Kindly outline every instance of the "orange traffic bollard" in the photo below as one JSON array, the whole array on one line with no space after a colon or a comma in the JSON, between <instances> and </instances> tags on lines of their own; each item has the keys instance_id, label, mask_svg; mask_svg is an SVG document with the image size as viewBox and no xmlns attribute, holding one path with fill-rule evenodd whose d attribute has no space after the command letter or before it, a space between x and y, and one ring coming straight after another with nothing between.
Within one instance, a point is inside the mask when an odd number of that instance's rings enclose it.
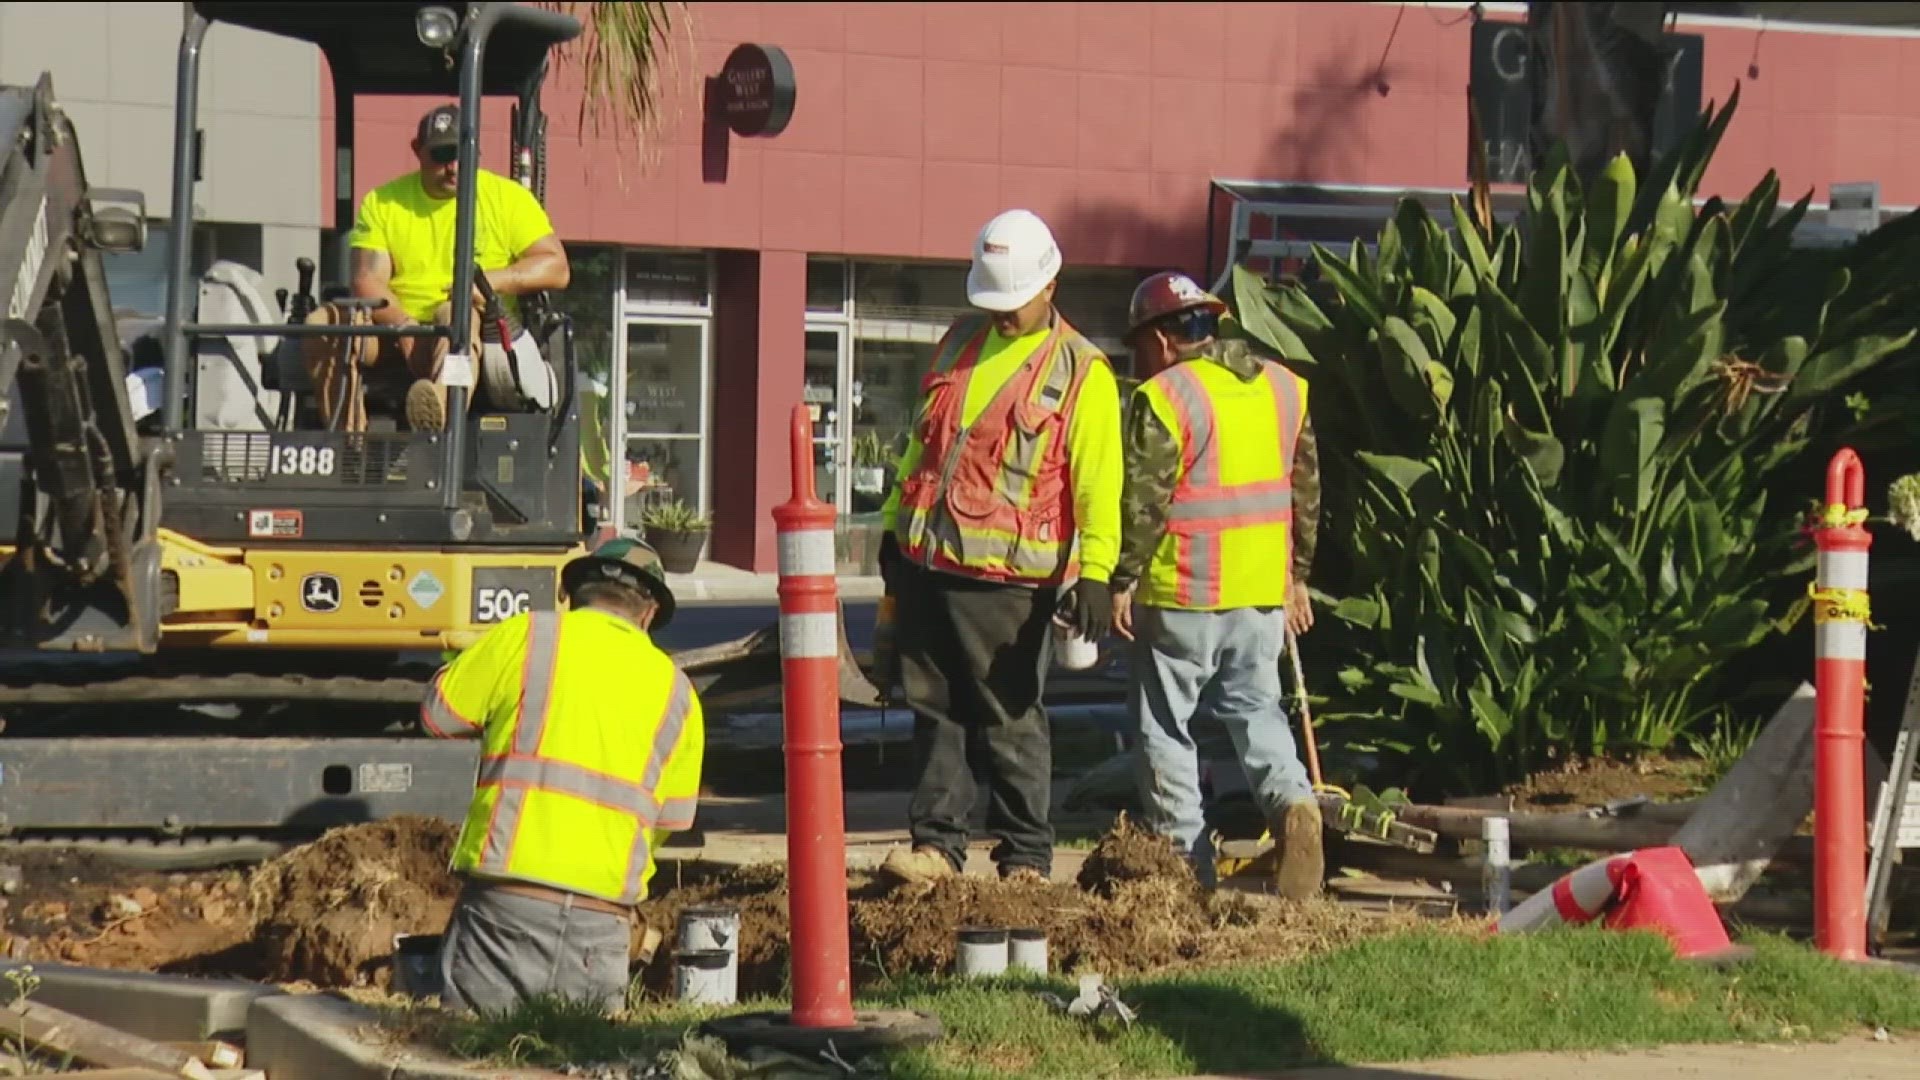
<instances>
[{"instance_id":1,"label":"orange traffic bollard","mask_svg":"<svg viewBox=\"0 0 1920 1080\"><path fill-rule=\"evenodd\" d=\"M1864 471L1855 451L1843 447L1831 460L1828 472L1825 505L1813 535L1819 552L1815 582L1811 591L1816 633L1815 816L1815 942L1817 949L1847 961L1866 959L1866 846L1864 796L1864 694L1866 679L1866 644L1869 615L1868 564L1871 536L1865 527Z\"/></svg>"}]
</instances>

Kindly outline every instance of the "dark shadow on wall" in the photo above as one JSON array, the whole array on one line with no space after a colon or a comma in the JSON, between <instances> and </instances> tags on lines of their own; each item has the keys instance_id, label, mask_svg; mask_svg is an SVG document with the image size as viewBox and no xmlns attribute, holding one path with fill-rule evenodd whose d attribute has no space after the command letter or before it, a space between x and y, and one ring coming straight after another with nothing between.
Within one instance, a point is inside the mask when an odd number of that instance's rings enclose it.
<instances>
[{"instance_id":1,"label":"dark shadow on wall","mask_svg":"<svg viewBox=\"0 0 1920 1080\"><path fill-rule=\"evenodd\" d=\"M1263 141L1267 146L1259 176L1237 178L1302 183L1349 181L1365 167L1366 143L1352 137L1371 99L1391 96L1395 71L1392 61L1335 56L1325 59L1313 76L1293 89L1289 122L1279 130L1227 131L1228 139ZM1224 261L1230 210L1224 197L1210 213L1207 207L1208 180L1195 178L1196 192L1179 194L1195 208L1176 217L1148 218L1137 208L1114 200L1079 206L1064 218L1058 230L1072 241L1076 261L1138 265L1142 260L1130 253L1144 250L1174 254L1175 264L1164 268L1185 270L1191 274L1217 274ZM1209 234L1213 237L1214 267L1206 266ZM1260 85L1250 91L1264 93L1268 88Z\"/></svg>"}]
</instances>

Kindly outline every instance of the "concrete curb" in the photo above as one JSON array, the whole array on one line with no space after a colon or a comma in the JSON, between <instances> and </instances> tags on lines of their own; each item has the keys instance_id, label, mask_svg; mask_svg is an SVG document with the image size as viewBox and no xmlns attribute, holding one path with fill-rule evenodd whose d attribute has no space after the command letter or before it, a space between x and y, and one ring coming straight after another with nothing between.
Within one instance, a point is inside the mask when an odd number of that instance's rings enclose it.
<instances>
[{"instance_id":1,"label":"concrete curb","mask_svg":"<svg viewBox=\"0 0 1920 1080\"><path fill-rule=\"evenodd\" d=\"M201 979L60 965L0 962L0 974L30 967L40 983L31 995L34 1000L148 1039L166 1042L193 1042L237 1039L246 1034L250 1009L256 1000L283 995L277 988L233 980Z\"/></svg>"},{"instance_id":2,"label":"concrete curb","mask_svg":"<svg viewBox=\"0 0 1920 1080\"><path fill-rule=\"evenodd\" d=\"M286 995L257 999L250 1012L247 1029L246 1067L265 1070L270 1080L533 1080L558 1077L558 1073L541 1070L493 1069L467 1065L434 1053L364 1041L360 1034L376 1025L379 1015L371 1009L341 999L320 995Z\"/></svg>"}]
</instances>

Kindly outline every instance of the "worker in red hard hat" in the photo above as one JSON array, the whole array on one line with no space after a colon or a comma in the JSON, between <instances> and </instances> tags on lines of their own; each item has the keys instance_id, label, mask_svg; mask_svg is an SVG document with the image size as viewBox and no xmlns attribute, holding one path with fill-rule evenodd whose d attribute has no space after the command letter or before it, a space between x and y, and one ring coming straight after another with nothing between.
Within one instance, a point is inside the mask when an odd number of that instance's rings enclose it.
<instances>
[{"instance_id":1,"label":"worker in red hard hat","mask_svg":"<svg viewBox=\"0 0 1920 1080\"><path fill-rule=\"evenodd\" d=\"M915 432L898 468L899 483L885 506L880 568L896 605L896 630L903 695L915 713L916 789L908 810L912 849L892 852L881 871L899 882L950 876L963 866L979 776L989 788L987 827L1000 841L993 854L1003 878L1046 878L1052 863L1050 730L1042 699L1058 615L1084 639L1100 642L1112 629L1109 579L1118 545L1121 472L1118 392L1109 361L1052 306L1063 255L1046 223L1027 210L1010 210L989 221L977 236L966 292L977 312L957 318L936 347Z\"/></svg>"},{"instance_id":2,"label":"worker in red hard hat","mask_svg":"<svg viewBox=\"0 0 1920 1080\"><path fill-rule=\"evenodd\" d=\"M1181 272L1162 272L1143 280L1131 300L1129 341L1140 382L1127 402L1123 436L1126 450L1121 551L1112 580L1117 631L1133 641L1128 713L1142 744L1139 781L1149 827L1172 838L1207 884L1215 880L1213 845L1205 830L1192 721L1202 708L1228 731L1278 846L1276 881L1281 895L1300 900L1319 892L1324 876L1321 817L1316 797L1291 735L1279 678L1286 633L1303 633L1313 623L1306 587L1317 525L1319 480L1306 381L1282 365L1257 355L1245 339L1222 339L1218 328L1228 306Z\"/></svg>"}]
</instances>

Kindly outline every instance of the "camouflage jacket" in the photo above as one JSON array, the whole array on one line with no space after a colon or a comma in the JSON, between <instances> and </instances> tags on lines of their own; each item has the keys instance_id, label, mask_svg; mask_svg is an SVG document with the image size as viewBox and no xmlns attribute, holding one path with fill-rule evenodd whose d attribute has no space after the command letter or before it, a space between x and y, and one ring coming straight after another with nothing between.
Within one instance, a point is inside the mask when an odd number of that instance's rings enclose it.
<instances>
[{"instance_id":1,"label":"camouflage jacket","mask_svg":"<svg viewBox=\"0 0 1920 1080\"><path fill-rule=\"evenodd\" d=\"M1131 584L1144 576L1163 535L1171 499L1180 475L1180 448L1173 435L1152 410L1144 396L1136 393L1140 380L1128 380L1122 385L1126 411L1123 439L1126 465L1121 515L1122 533L1120 557L1112 580L1117 587ZM1291 536L1292 580L1306 584L1316 543L1321 491L1316 442L1311 420L1305 419L1292 466L1293 526ZM1245 381L1259 377L1261 360L1243 340L1225 340L1210 346L1202 359L1187 362L1217 362Z\"/></svg>"}]
</instances>

